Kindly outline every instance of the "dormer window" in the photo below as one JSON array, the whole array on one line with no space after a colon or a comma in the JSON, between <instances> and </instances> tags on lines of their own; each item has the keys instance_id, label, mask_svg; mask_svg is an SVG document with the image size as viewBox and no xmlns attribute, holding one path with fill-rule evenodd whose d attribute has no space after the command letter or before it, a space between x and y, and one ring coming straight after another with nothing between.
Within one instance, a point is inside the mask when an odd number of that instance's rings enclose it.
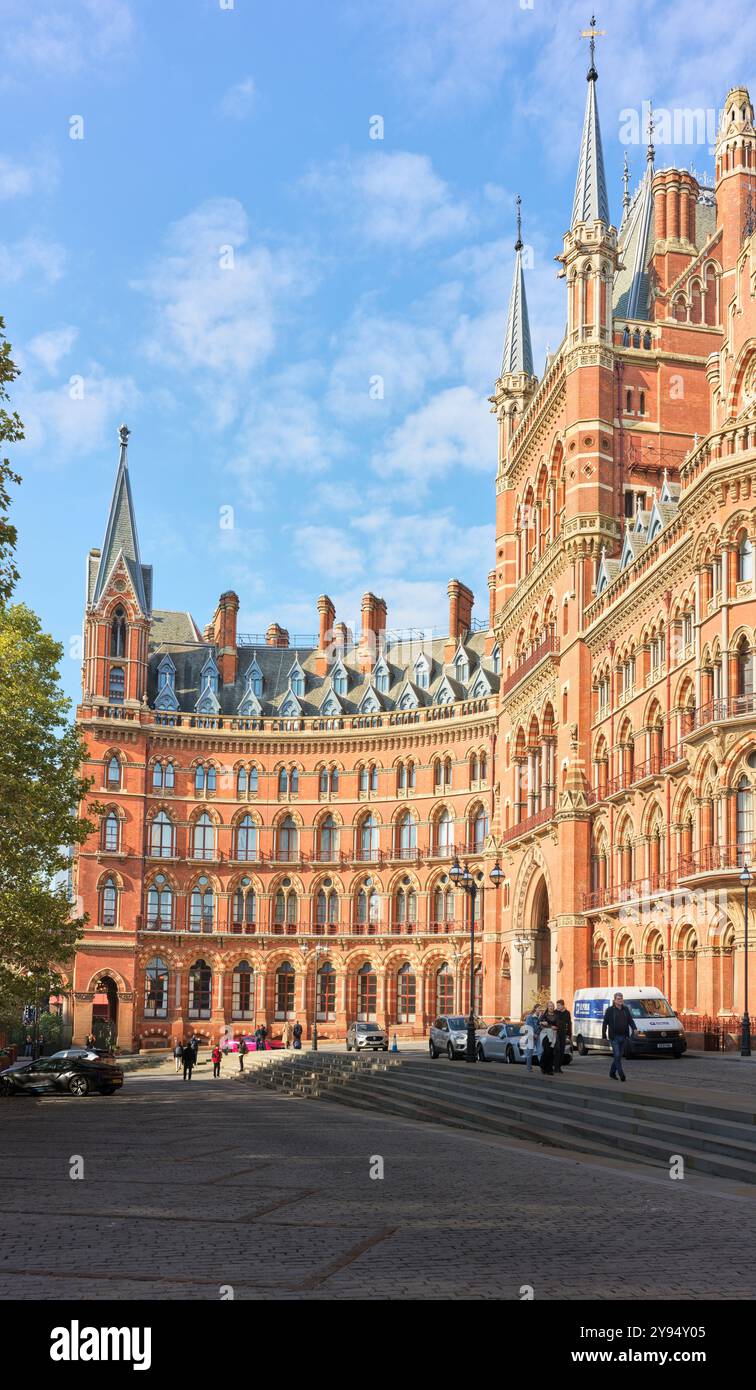
<instances>
[{"instance_id":1,"label":"dormer window","mask_svg":"<svg viewBox=\"0 0 756 1390\"><path fill-rule=\"evenodd\" d=\"M302 668L298 661L290 668L289 677L289 688L293 695L299 698L303 697L305 693L305 676Z\"/></svg>"},{"instance_id":2,"label":"dormer window","mask_svg":"<svg viewBox=\"0 0 756 1390\"><path fill-rule=\"evenodd\" d=\"M455 658L454 669L456 680L462 684L466 684L470 676L470 665L469 660L465 652L460 650Z\"/></svg>"},{"instance_id":3,"label":"dormer window","mask_svg":"<svg viewBox=\"0 0 756 1390\"><path fill-rule=\"evenodd\" d=\"M422 689L428 689L430 681L430 664L427 658L423 652L417 659L414 665L414 674L415 684Z\"/></svg>"}]
</instances>

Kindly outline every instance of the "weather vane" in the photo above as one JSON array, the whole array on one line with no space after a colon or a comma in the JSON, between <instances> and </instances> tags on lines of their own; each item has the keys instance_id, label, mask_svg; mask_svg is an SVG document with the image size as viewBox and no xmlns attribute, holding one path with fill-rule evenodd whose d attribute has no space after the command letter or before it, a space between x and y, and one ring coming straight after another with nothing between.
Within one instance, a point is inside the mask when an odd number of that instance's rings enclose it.
<instances>
[{"instance_id":1,"label":"weather vane","mask_svg":"<svg viewBox=\"0 0 756 1390\"><path fill-rule=\"evenodd\" d=\"M606 31L602 30L596 28L596 18L594 13L591 18L589 28L581 31L581 37L590 39L590 66L587 76L588 80L595 80L598 75L595 66L595 41L597 37L605 35Z\"/></svg>"},{"instance_id":2,"label":"weather vane","mask_svg":"<svg viewBox=\"0 0 756 1390\"><path fill-rule=\"evenodd\" d=\"M655 149L653 141L654 127L654 115L652 103L649 99L648 108L648 135L647 158L649 162L654 163Z\"/></svg>"},{"instance_id":3,"label":"weather vane","mask_svg":"<svg viewBox=\"0 0 756 1390\"><path fill-rule=\"evenodd\" d=\"M515 199L516 209L517 233L517 239L515 245L515 250L518 251L522 250L523 244L521 234L521 196L518 194Z\"/></svg>"}]
</instances>

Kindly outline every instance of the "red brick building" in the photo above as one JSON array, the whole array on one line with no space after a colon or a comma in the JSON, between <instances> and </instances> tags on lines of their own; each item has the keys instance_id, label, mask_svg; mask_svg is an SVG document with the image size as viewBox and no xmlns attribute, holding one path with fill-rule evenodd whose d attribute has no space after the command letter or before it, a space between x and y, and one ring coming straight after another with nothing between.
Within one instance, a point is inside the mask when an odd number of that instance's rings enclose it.
<instances>
[{"instance_id":1,"label":"red brick building","mask_svg":"<svg viewBox=\"0 0 756 1390\"><path fill-rule=\"evenodd\" d=\"M560 257L568 329L539 380L534 371L519 232L501 372L491 399L499 424L495 552L486 619L473 623L473 594L458 580L450 581L448 632L425 641L391 632L384 601L366 593L359 634L349 633L326 595L317 600L318 635L293 640L277 623L257 638L237 632L238 597L227 591L202 631L188 613L153 608L152 570L141 562L128 470L125 427L105 542L89 556L80 726L87 737L95 794L107 807L99 833L77 856L76 889L90 921L74 967L74 1037L81 1040L95 1018L110 1019L121 1046L165 1044L190 1029L213 1038L296 1017L338 1037L352 1017L375 1017L399 1033L421 1034L435 1013L469 1007L468 899L452 885L448 872L456 852L477 880L475 995L484 1016L516 1014L538 988L571 1001L574 988L591 983L659 982L690 1023L703 1014L730 1020L743 1008L743 863L751 857L756 752L753 686L756 421L756 136L749 93L740 87L727 95L716 151L716 187L703 189L688 170L655 170L652 144L634 197L626 191L618 230L610 217L592 63L571 220ZM505 875L500 889L488 877L498 858Z\"/></svg>"}]
</instances>

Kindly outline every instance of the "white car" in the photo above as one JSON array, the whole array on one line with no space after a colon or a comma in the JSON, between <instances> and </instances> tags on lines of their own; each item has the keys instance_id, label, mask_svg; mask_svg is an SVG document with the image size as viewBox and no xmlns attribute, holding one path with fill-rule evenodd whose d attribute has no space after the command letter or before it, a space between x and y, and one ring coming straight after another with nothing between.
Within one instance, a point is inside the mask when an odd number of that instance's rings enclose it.
<instances>
[{"instance_id":1,"label":"white car","mask_svg":"<svg viewBox=\"0 0 756 1390\"><path fill-rule=\"evenodd\" d=\"M504 1021L493 1025L477 1037L477 1054L480 1061L498 1061L512 1063L526 1062L526 1054L521 1024ZM555 1035L555 1029L543 1029L536 1042L534 1061L538 1061L540 1057L540 1046L546 1034L553 1043ZM572 1043L567 1040L561 1060L564 1067L572 1062Z\"/></svg>"},{"instance_id":2,"label":"white car","mask_svg":"<svg viewBox=\"0 0 756 1390\"><path fill-rule=\"evenodd\" d=\"M468 1016L439 1016L432 1023L429 1032L429 1055L434 1059L444 1052L452 1061L465 1055L467 1044ZM475 1018L476 1030L485 1027L481 1019Z\"/></svg>"}]
</instances>

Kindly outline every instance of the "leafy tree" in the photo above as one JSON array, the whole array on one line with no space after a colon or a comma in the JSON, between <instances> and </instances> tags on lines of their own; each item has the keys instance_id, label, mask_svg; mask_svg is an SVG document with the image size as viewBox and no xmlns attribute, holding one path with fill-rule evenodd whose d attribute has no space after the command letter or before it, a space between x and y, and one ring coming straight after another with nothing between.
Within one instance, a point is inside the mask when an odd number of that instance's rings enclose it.
<instances>
[{"instance_id":1,"label":"leafy tree","mask_svg":"<svg viewBox=\"0 0 756 1390\"><path fill-rule=\"evenodd\" d=\"M25 604L9 604L17 577L14 558L16 532L8 520L9 486L21 481L4 458L0 464L0 1015L14 1003L31 1002L61 988L60 968L70 959L86 918L72 918L65 885L55 885L53 879L68 868L70 846L83 842L96 826L78 812L90 785L80 774L86 751L79 732L70 722L71 703L61 692L58 669L64 648L43 631L39 619ZM0 322L0 403L8 402L7 386L18 376ZM0 446L23 438L23 428L17 415L8 411L0 408Z\"/></svg>"}]
</instances>

